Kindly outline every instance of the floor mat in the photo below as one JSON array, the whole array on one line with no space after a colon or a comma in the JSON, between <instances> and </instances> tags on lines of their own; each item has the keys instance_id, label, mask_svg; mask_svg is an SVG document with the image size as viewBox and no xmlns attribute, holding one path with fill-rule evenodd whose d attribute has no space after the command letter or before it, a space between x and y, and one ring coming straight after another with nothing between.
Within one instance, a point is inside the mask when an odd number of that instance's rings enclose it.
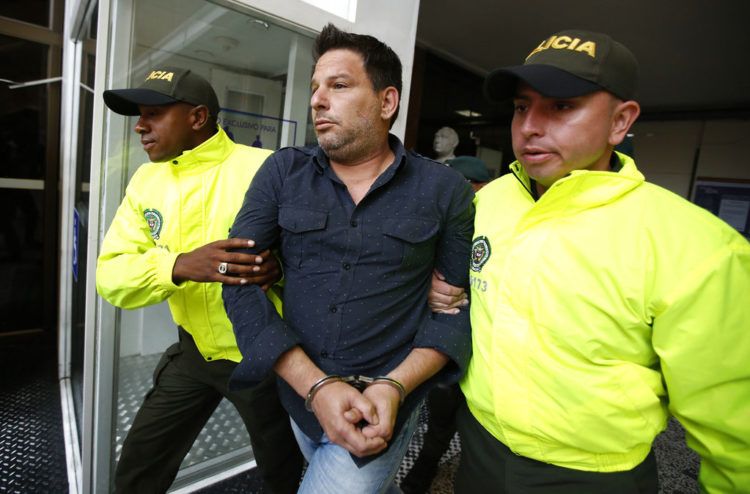
<instances>
[{"instance_id":1,"label":"floor mat","mask_svg":"<svg viewBox=\"0 0 750 494\"><path fill-rule=\"evenodd\" d=\"M57 355L53 337L41 333L21 339L0 338L0 361L2 365L2 374L0 378L0 493L19 494L46 493L68 493L67 470L63 435L59 385L57 377Z\"/></svg>"}]
</instances>

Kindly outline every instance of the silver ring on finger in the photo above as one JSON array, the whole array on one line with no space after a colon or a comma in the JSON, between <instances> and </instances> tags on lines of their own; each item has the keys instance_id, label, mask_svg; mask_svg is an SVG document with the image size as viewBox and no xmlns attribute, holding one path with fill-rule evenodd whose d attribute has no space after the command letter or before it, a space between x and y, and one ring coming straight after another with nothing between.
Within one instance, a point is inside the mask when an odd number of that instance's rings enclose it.
<instances>
[{"instance_id":1,"label":"silver ring on finger","mask_svg":"<svg viewBox=\"0 0 750 494\"><path fill-rule=\"evenodd\" d=\"M222 274L226 274L228 270L228 263L226 262L220 262L217 269L218 273Z\"/></svg>"}]
</instances>

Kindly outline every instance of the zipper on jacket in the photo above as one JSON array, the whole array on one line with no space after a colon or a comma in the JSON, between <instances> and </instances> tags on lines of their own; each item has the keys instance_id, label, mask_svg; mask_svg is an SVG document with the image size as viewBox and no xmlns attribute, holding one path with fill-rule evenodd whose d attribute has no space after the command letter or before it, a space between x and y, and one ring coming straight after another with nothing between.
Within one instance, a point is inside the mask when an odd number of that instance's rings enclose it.
<instances>
[{"instance_id":1,"label":"zipper on jacket","mask_svg":"<svg viewBox=\"0 0 750 494\"><path fill-rule=\"evenodd\" d=\"M531 188L527 187L523 180L518 176L514 170L510 171L519 182L522 186L530 195L536 203L540 197L536 189L536 183L533 178L529 177ZM619 158L615 152L613 152L610 157L610 164L609 162L611 172L618 173L622 169L623 165Z\"/></svg>"},{"instance_id":2,"label":"zipper on jacket","mask_svg":"<svg viewBox=\"0 0 750 494\"><path fill-rule=\"evenodd\" d=\"M530 195L535 202L540 198L536 192L535 181L529 177L530 179L531 189L528 187L526 185L521 178L517 175L515 171L511 170L511 172L514 176L519 182L522 186Z\"/></svg>"}]
</instances>

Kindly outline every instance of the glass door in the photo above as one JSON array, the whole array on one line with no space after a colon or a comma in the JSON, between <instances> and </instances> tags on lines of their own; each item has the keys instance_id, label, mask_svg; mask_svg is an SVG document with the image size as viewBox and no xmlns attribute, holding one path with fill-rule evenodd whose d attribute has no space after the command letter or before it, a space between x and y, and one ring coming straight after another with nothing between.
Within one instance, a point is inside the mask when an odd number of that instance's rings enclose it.
<instances>
[{"instance_id":1,"label":"glass door","mask_svg":"<svg viewBox=\"0 0 750 494\"><path fill-rule=\"evenodd\" d=\"M218 122L236 142L272 149L287 145L304 145L308 134L309 81L313 64L311 52L312 36L295 32L245 8L232 9L204 0L114 0L106 2L99 1L100 16L108 17L108 42L100 38L106 35L100 30L99 46L107 46L106 58L99 50L97 63L106 63L105 86L101 87L101 68L97 68L96 99L101 99L101 89L138 86L153 67L164 65L187 67L208 79L216 90L221 107ZM87 330L86 356L95 351L92 362L85 367L87 373L93 373L92 382L84 388L84 408L91 406L93 416L84 424L93 430L84 442L83 468L91 468L92 490L100 491L111 484L111 475L134 416L151 384L153 370L163 351L177 339L177 332L166 303L141 309L124 311L114 308L99 298L89 295L86 318ZM114 114L105 108L94 109L94 121L102 122L101 129L94 128L94 155L101 155L101 164L94 162L89 228L97 234L96 243L101 240L121 200L128 181L139 166L148 160L133 129L137 119ZM199 436L184 461L172 489L177 490L214 475L251 468L254 463L248 435L235 409L226 399L220 405ZM89 249L95 252L98 244L89 242ZM96 257L89 251L88 262L93 263ZM89 272L89 291L94 275ZM111 440L106 445L103 435Z\"/></svg>"},{"instance_id":2,"label":"glass door","mask_svg":"<svg viewBox=\"0 0 750 494\"><path fill-rule=\"evenodd\" d=\"M67 284L70 291L70 376L76 422L80 428L82 418L83 374L86 306L87 240L89 233L89 205L91 162L91 144L93 121L95 62L96 25L98 17L98 10L95 6L86 16L80 35L77 41L76 66L78 74L76 91L78 105L76 131L73 141L75 147L74 170L71 202L72 210L69 215L71 254Z\"/></svg>"}]
</instances>

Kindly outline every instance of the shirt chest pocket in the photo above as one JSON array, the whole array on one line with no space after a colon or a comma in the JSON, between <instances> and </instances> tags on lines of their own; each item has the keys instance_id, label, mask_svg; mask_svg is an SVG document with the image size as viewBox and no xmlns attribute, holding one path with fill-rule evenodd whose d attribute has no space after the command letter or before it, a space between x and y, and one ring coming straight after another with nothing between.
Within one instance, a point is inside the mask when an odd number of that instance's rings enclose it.
<instances>
[{"instance_id":1,"label":"shirt chest pocket","mask_svg":"<svg viewBox=\"0 0 750 494\"><path fill-rule=\"evenodd\" d=\"M279 211L279 225L282 229L281 234L281 251L285 264L296 268L317 266L321 259L321 242L323 233L327 223L327 212L321 211L288 207L282 207Z\"/></svg>"},{"instance_id":2,"label":"shirt chest pocket","mask_svg":"<svg viewBox=\"0 0 750 494\"><path fill-rule=\"evenodd\" d=\"M402 218L391 218L385 221L383 226L385 258L405 269L409 269L433 263L435 245L440 224L434 220L411 217Z\"/></svg>"}]
</instances>

